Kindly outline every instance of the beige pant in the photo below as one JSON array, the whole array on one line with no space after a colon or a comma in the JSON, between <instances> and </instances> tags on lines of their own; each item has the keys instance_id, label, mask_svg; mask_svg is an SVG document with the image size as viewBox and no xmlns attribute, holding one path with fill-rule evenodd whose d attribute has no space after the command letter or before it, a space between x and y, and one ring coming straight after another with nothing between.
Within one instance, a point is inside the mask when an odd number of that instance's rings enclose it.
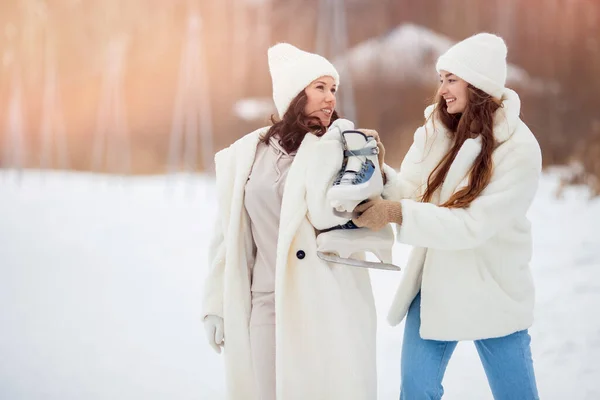
<instances>
[{"instance_id":1,"label":"beige pant","mask_svg":"<svg viewBox=\"0 0 600 400\"><path fill-rule=\"evenodd\" d=\"M276 400L276 392L275 345L275 305L274 292L252 292L252 306L250 320L250 341L254 374L257 384L259 396L259 400Z\"/></svg>"}]
</instances>

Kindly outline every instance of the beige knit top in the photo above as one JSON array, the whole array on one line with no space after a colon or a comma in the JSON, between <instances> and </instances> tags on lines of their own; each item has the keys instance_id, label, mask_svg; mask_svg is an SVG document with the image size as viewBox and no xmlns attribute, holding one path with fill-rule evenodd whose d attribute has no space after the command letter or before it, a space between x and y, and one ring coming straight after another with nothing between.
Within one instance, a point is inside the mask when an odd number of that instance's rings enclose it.
<instances>
[{"instance_id":1,"label":"beige knit top","mask_svg":"<svg viewBox=\"0 0 600 400\"><path fill-rule=\"evenodd\" d=\"M289 154L280 146L278 138L271 137L268 145L262 142L258 144L253 167L245 187L245 207L251 220L251 229L257 252L252 272L252 281L251 290L255 292L273 292L275 285L275 271L277 243L283 192L288 172L296 152Z\"/></svg>"}]
</instances>

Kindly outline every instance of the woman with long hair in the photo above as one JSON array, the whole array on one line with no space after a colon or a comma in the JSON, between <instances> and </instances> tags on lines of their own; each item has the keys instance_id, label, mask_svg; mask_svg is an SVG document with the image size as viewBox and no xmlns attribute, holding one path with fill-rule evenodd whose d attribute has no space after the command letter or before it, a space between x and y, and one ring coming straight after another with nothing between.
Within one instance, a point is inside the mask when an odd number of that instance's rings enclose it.
<instances>
[{"instance_id":1,"label":"woman with long hair","mask_svg":"<svg viewBox=\"0 0 600 400\"><path fill-rule=\"evenodd\" d=\"M234 400L271 400L342 399L371 400L377 397L375 350L376 317L369 275L365 269L330 264L318 258L316 238L319 231L343 224L348 220L335 215L326 198L326 193L342 163L343 154L339 134L327 128L337 119L335 94L339 84L338 72L330 62L318 55L302 51L289 44L282 43L269 48L268 57L273 86L273 98L280 118L272 118L273 125L250 133L216 155L216 184L220 207L209 257L211 268L205 284L203 317L209 343L219 352L224 348L227 398Z\"/></svg>"},{"instance_id":2,"label":"woman with long hair","mask_svg":"<svg viewBox=\"0 0 600 400\"><path fill-rule=\"evenodd\" d=\"M436 66L440 80L435 103L425 110L426 123L415 132L414 141L397 173L385 167L387 182L383 197L357 207L361 216L354 220L356 225L377 230L389 223L397 223L397 241L414 246L388 315L389 322L396 326L406 317L401 362L401 399L441 399L443 392L442 379L449 360L458 342L465 340L474 341L495 399L538 399L528 331L533 322L534 286L529 265L532 253L531 227L526 215L536 192L541 171L541 152L536 138L520 118L520 102L518 94L505 87L507 48L502 38L488 33L481 33L457 43L439 58Z\"/></svg>"}]
</instances>

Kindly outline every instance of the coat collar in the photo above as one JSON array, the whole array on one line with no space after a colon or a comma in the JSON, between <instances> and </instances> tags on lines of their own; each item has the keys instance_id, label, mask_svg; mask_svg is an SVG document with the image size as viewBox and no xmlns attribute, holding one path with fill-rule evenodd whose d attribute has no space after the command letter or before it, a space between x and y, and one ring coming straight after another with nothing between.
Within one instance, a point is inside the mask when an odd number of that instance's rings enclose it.
<instances>
[{"instance_id":1,"label":"coat collar","mask_svg":"<svg viewBox=\"0 0 600 400\"><path fill-rule=\"evenodd\" d=\"M514 132L518 124L521 106L521 102L517 93L511 89L505 88L501 100L501 107L494 113L494 137L499 144L504 142L510 138ZM430 117L435 107L434 103L425 109L424 115L430 126ZM437 130L446 133L441 123L438 123L437 118L435 125Z\"/></svg>"},{"instance_id":2,"label":"coat collar","mask_svg":"<svg viewBox=\"0 0 600 400\"><path fill-rule=\"evenodd\" d=\"M461 147L448 172L439 192L439 203L445 203L455 192L468 183L466 179L476 158L480 154L483 140L479 137L467 139ZM508 141L516 129L519 121L520 107L520 99L516 92L506 88L502 97L502 105L494 114L494 137L498 144ZM430 118L436 105L431 105L425 110L426 124L426 141L429 145L426 150L426 155L431 157L432 168L434 168L451 146L451 135L437 119L433 124Z\"/></svg>"},{"instance_id":3,"label":"coat collar","mask_svg":"<svg viewBox=\"0 0 600 400\"><path fill-rule=\"evenodd\" d=\"M238 140L229 147L218 152L215 156L216 173L217 177L216 183L220 206L233 210L242 209L243 201L243 190L252 167L260 137L269 128L261 128L245 136ZM238 223L241 216L237 214L233 219L224 221L228 227L230 222ZM225 213L228 218L230 213ZM234 227L235 231L239 227Z\"/></svg>"}]
</instances>

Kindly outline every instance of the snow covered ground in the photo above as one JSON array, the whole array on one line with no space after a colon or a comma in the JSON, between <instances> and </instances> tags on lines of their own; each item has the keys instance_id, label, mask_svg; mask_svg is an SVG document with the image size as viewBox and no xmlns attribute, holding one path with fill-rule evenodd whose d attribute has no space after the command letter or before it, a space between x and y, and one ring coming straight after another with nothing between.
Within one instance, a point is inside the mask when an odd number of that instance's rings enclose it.
<instances>
[{"instance_id":1,"label":"snow covered ground","mask_svg":"<svg viewBox=\"0 0 600 400\"><path fill-rule=\"evenodd\" d=\"M76 173L26 171L19 181L14 174L0 171L0 398L8 400L223 399L224 388L221 358L206 344L199 314L202 286L206 271L206 247L216 209L212 179L203 176L151 177L122 178ZM570 188L562 199L555 198L556 176L546 174L530 214L535 231L535 254L533 268L538 287L536 321L531 333L540 394L543 399L600 399L600 354L600 200L587 200L584 189ZM397 399L399 382L399 361L402 329L389 327L384 318L400 274L381 270L372 274L380 319L378 356L380 399ZM492 398L473 344L461 343L449 365L445 381L446 399L477 400ZM408 254L408 247L397 244L394 261L402 265Z\"/></svg>"}]
</instances>

